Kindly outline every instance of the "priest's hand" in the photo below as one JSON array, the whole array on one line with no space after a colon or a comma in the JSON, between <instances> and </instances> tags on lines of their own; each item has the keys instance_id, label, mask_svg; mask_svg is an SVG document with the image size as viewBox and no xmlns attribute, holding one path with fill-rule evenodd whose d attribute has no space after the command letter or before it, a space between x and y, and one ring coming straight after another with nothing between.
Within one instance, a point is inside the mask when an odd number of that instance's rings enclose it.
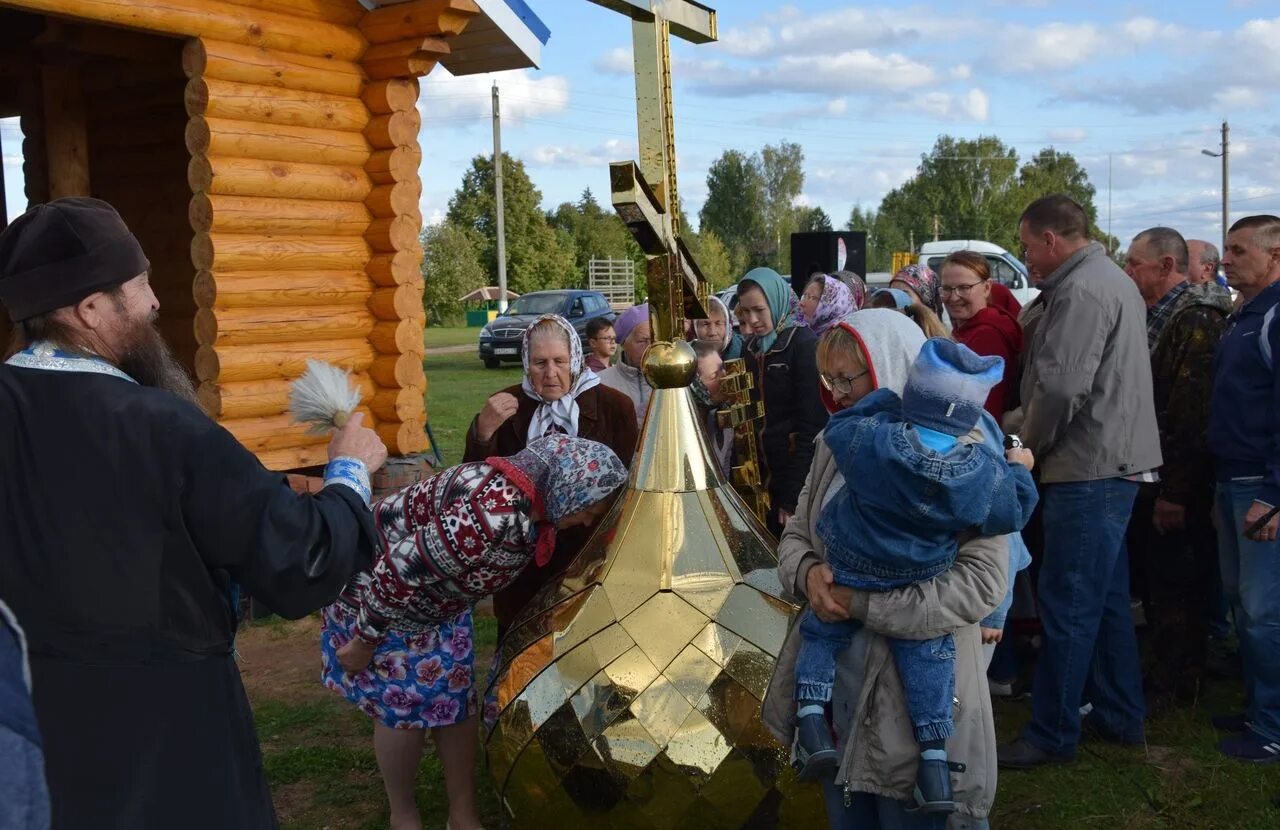
<instances>
[{"instance_id":1,"label":"priest's hand","mask_svg":"<svg viewBox=\"0 0 1280 830\"><path fill-rule=\"evenodd\" d=\"M356 637L338 649L336 653L339 663L347 674L354 675L358 674L367 668L377 647Z\"/></svg>"},{"instance_id":2,"label":"priest's hand","mask_svg":"<svg viewBox=\"0 0 1280 830\"><path fill-rule=\"evenodd\" d=\"M345 425L334 433L328 448L328 456L330 460L341 457L356 458L363 462L370 473L380 468L386 461L388 452L386 447L375 431L363 426L363 413L358 412L353 414Z\"/></svg>"},{"instance_id":3,"label":"priest's hand","mask_svg":"<svg viewBox=\"0 0 1280 830\"><path fill-rule=\"evenodd\" d=\"M484 407L477 417L476 437L479 441L487 443L500 426L517 413L519 402L515 396L504 392L499 392L488 399Z\"/></svg>"}]
</instances>

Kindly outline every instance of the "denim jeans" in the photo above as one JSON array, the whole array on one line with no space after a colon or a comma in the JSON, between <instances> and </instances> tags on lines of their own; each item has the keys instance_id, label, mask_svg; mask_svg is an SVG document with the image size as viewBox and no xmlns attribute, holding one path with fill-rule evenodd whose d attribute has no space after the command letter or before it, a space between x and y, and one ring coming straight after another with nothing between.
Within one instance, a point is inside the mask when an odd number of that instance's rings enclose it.
<instances>
[{"instance_id":1,"label":"denim jeans","mask_svg":"<svg viewBox=\"0 0 1280 830\"><path fill-rule=\"evenodd\" d=\"M1125 533L1139 485L1123 479L1049 484L1043 487L1045 549L1039 576L1039 606L1044 635L1033 686L1032 717L1023 736L1040 749L1061 757L1073 757L1081 732L1080 706L1085 699L1093 705L1091 716L1107 732L1125 740L1141 741L1145 711L1139 655L1130 607L1129 578Z\"/></svg>"},{"instance_id":2,"label":"denim jeans","mask_svg":"<svg viewBox=\"0 0 1280 830\"><path fill-rule=\"evenodd\" d=\"M1280 541L1256 542L1242 536L1244 517L1259 492L1259 481L1219 483L1217 493L1219 555L1224 594L1233 612L1240 646L1249 709L1247 715L1254 731L1268 740L1280 740Z\"/></svg>"},{"instance_id":3,"label":"denim jeans","mask_svg":"<svg viewBox=\"0 0 1280 830\"><path fill-rule=\"evenodd\" d=\"M990 830L989 822L984 819L974 819L956 815L923 814L908 811L906 802L862 792L850 792L847 807L843 788L837 785L832 777L823 781L823 794L830 830L945 830Z\"/></svg>"},{"instance_id":4,"label":"denim jeans","mask_svg":"<svg viewBox=\"0 0 1280 830\"><path fill-rule=\"evenodd\" d=\"M953 635L926 640L888 639L903 686L906 706L913 723L917 743L944 740L954 734L953 705L955 693L955 647ZM837 656L849 645L860 623L850 620L828 623L822 621L807 607L800 622L801 642L796 665L796 698L798 703L825 703L831 700L835 677Z\"/></svg>"}]
</instances>

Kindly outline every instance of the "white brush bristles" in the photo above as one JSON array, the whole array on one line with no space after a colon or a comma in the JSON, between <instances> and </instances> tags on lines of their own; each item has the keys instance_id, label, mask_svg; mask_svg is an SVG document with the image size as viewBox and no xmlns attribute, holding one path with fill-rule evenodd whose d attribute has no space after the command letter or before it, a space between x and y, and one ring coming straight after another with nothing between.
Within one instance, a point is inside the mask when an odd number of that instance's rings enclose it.
<instances>
[{"instance_id":1,"label":"white brush bristles","mask_svg":"<svg viewBox=\"0 0 1280 830\"><path fill-rule=\"evenodd\" d=\"M322 361L308 360L306 372L292 384L290 398L290 411L296 422L311 424L310 432L321 433L343 426L361 401L361 392L352 385L349 372Z\"/></svg>"}]
</instances>

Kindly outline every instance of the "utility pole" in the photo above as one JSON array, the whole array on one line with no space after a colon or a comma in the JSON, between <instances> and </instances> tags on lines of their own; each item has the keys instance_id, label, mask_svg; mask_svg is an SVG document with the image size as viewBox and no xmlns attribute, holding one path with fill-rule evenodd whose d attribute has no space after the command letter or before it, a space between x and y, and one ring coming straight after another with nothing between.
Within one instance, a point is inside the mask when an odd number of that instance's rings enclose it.
<instances>
[{"instance_id":1,"label":"utility pole","mask_svg":"<svg viewBox=\"0 0 1280 830\"><path fill-rule=\"evenodd\" d=\"M1229 126L1225 118L1222 125L1221 142L1222 176L1222 243L1221 254L1226 255L1229 221Z\"/></svg>"},{"instance_id":2,"label":"utility pole","mask_svg":"<svg viewBox=\"0 0 1280 830\"><path fill-rule=\"evenodd\" d=\"M909 232L909 249L912 254L916 253L915 252L914 237L914 231L912 228Z\"/></svg>"},{"instance_id":3,"label":"utility pole","mask_svg":"<svg viewBox=\"0 0 1280 830\"><path fill-rule=\"evenodd\" d=\"M933 241L935 242L939 241L940 235L939 226L940 228L939 216L936 214L933 215Z\"/></svg>"},{"instance_id":4,"label":"utility pole","mask_svg":"<svg viewBox=\"0 0 1280 830\"><path fill-rule=\"evenodd\" d=\"M500 313L505 313L508 308L505 239L503 169L502 159L500 109L498 84L494 81L492 88L493 151L494 167L498 285L499 290L498 307Z\"/></svg>"},{"instance_id":5,"label":"utility pole","mask_svg":"<svg viewBox=\"0 0 1280 830\"><path fill-rule=\"evenodd\" d=\"M1108 212L1107 216L1108 220L1107 229L1108 241L1107 246L1108 250L1108 254L1114 254L1112 247L1112 161L1113 156L1110 152L1108 155Z\"/></svg>"},{"instance_id":6,"label":"utility pole","mask_svg":"<svg viewBox=\"0 0 1280 830\"><path fill-rule=\"evenodd\" d=\"M1227 238L1229 226L1229 123L1224 119L1221 129L1221 138L1220 151L1216 153L1208 150L1201 150L1202 154L1212 157L1221 158L1222 166L1222 254L1226 252Z\"/></svg>"}]
</instances>

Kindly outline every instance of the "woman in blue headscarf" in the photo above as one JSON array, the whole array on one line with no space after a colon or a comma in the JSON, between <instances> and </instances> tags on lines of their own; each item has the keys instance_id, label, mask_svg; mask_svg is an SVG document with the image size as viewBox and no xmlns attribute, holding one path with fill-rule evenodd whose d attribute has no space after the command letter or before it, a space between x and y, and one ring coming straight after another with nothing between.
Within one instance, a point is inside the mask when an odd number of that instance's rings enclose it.
<instances>
[{"instance_id":1,"label":"woman in blue headscarf","mask_svg":"<svg viewBox=\"0 0 1280 830\"><path fill-rule=\"evenodd\" d=\"M754 396L763 402L765 412L759 442L770 501L770 511L766 524L778 536L794 510L812 458L814 437L824 428L828 416L820 397L816 357L816 335L802 323L798 298L789 283L770 268L755 268L739 281L737 313L742 321L747 364L755 380Z\"/></svg>"}]
</instances>

